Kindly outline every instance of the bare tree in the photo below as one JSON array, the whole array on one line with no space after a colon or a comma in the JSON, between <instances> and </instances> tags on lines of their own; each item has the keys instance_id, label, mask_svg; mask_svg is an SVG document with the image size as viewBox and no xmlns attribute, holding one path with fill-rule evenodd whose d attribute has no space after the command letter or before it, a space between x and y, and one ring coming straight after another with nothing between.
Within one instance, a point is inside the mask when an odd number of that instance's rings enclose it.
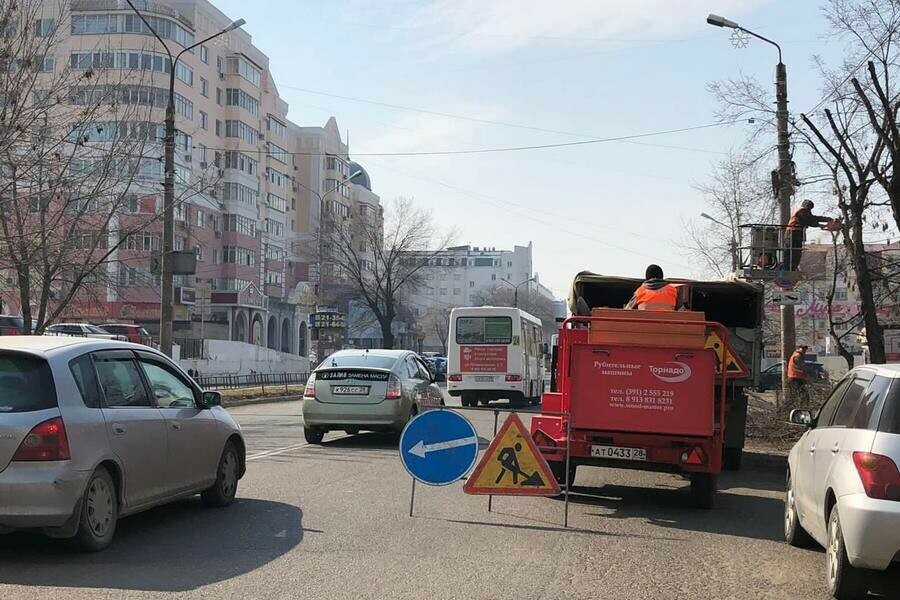
<instances>
[{"instance_id":1,"label":"bare tree","mask_svg":"<svg viewBox=\"0 0 900 600\"><path fill-rule=\"evenodd\" d=\"M732 152L725 158L714 164L708 181L694 185L695 189L703 194L709 217L701 221L694 219L685 225L686 237L682 245L707 270L719 277L724 277L735 270L739 259L739 249L745 245L745 229L739 226L750 223L767 223L773 219L776 209L774 197L765 179L760 173L758 152L746 151Z\"/></svg>"},{"instance_id":2,"label":"bare tree","mask_svg":"<svg viewBox=\"0 0 900 600\"><path fill-rule=\"evenodd\" d=\"M440 343L443 355L447 356L447 345L450 323L450 314L453 307L445 306L433 306L427 309L421 320L422 329L426 335L434 335Z\"/></svg>"},{"instance_id":3,"label":"bare tree","mask_svg":"<svg viewBox=\"0 0 900 600\"><path fill-rule=\"evenodd\" d=\"M395 342L394 321L402 313L401 293L414 289L421 283L422 270L436 254L449 243L453 233L440 236L434 226L431 212L415 206L411 200L400 198L392 203L383 220L379 218L357 218L337 213L334 206L326 204L319 235L322 251L323 275L332 279L344 281L353 294L366 305L380 326L383 348L393 348Z\"/></svg>"},{"instance_id":4,"label":"bare tree","mask_svg":"<svg viewBox=\"0 0 900 600\"><path fill-rule=\"evenodd\" d=\"M162 182L162 124L152 121L152 109L165 107L168 91L145 84L143 69L117 63L121 57L101 48L71 58L59 51L71 25L67 1L20 0L0 4L0 135L0 268L11 274L26 333L34 329L37 333L79 303L102 302L108 286L117 285L123 272L122 251L138 249L135 235L152 227L162 218L156 201ZM198 194L207 184L202 177L192 180L181 179L179 204ZM149 268L149 256L143 257L141 270L147 287L155 286ZM180 132L176 141L188 148L188 138Z\"/></svg>"}]
</instances>

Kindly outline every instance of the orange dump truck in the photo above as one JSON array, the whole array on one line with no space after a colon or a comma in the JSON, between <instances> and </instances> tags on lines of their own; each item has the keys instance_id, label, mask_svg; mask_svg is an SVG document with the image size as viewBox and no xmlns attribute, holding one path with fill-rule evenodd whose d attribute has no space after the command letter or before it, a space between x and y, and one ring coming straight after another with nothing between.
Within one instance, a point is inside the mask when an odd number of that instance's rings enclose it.
<instances>
[{"instance_id":1,"label":"orange dump truck","mask_svg":"<svg viewBox=\"0 0 900 600\"><path fill-rule=\"evenodd\" d=\"M692 495L697 505L707 507L714 502L717 474L724 468L739 469L744 439L747 404L745 389L751 386L759 370L763 295L762 288L741 282L712 282L669 280L679 288L679 311L621 310L642 280L581 273L575 279L569 301L572 316L565 320L559 332L554 389L542 396L542 415L532 419L532 434L560 482L572 484L578 467L589 465L672 472L690 476Z\"/></svg>"}]
</instances>

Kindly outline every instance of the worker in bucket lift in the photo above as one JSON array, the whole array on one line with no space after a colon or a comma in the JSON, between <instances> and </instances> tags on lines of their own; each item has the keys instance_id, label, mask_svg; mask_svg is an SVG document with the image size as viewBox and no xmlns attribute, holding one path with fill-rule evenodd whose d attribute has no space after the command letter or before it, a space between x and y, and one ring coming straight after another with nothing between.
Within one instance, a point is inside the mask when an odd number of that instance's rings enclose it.
<instances>
[{"instance_id":1,"label":"worker in bucket lift","mask_svg":"<svg viewBox=\"0 0 900 600\"><path fill-rule=\"evenodd\" d=\"M647 267L645 274L645 280L625 306L626 309L665 311L673 311L677 309L678 295L677 288L665 280L662 268L654 263Z\"/></svg>"},{"instance_id":2,"label":"worker in bucket lift","mask_svg":"<svg viewBox=\"0 0 900 600\"><path fill-rule=\"evenodd\" d=\"M835 220L831 218L812 214L814 203L808 199L803 201L798 209L794 211L787 225L787 237L790 245L786 259L784 263L788 271L797 271L802 255L806 229L812 227L821 227L825 229Z\"/></svg>"}]
</instances>

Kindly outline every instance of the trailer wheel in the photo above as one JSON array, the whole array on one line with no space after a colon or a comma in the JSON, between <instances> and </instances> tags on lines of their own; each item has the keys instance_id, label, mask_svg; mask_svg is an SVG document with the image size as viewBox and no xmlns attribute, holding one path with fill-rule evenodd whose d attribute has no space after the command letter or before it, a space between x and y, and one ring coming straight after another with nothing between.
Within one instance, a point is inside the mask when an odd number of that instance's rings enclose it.
<instances>
[{"instance_id":1,"label":"trailer wheel","mask_svg":"<svg viewBox=\"0 0 900 600\"><path fill-rule=\"evenodd\" d=\"M691 487L691 503L698 508L709 509L714 508L717 489L717 479L715 474L709 473L692 473L690 477Z\"/></svg>"},{"instance_id":2,"label":"trailer wheel","mask_svg":"<svg viewBox=\"0 0 900 600\"><path fill-rule=\"evenodd\" d=\"M743 452L742 448L734 448L724 447L722 455L723 461L723 469L730 471L737 471L741 469L742 458Z\"/></svg>"},{"instance_id":3,"label":"trailer wheel","mask_svg":"<svg viewBox=\"0 0 900 600\"><path fill-rule=\"evenodd\" d=\"M566 477L565 462L556 462L548 461L548 465L557 482L561 485L565 485L566 481ZM569 471L569 485L573 487L576 474L576 465L570 462Z\"/></svg>"},{"instance_id":4,"label":"trailer wheel","mask_svg":"<svg viewBox=\"0 0 900 600\"><path fill-rule=\"evenodd\" d=\"M472 395L464 393L461 396L461 405L464 407L470 407L475 406L476 402Z\"/></svg>"}]
</instances>

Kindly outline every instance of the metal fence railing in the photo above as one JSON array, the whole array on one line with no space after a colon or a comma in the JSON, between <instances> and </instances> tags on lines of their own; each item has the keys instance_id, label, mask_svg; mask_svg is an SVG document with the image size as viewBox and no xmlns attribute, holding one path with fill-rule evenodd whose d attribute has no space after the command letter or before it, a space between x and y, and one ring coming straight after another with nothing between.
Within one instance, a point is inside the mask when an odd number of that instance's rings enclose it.
<instances>
[{"instance_id":1,"label":"metal fence railing","mask_svg":"<svg viewBox=\"0 0 900 600\"><path fill-rule=\"evenodd\" d=\"M253 373L244 375L227 375L195 376L195 381L204 389L210 390L231 389L254 387L260 387L264 389L268 386L274 387L283 386L286 390L288 385L304 385L308 379L309 373Z\"/></svg>"},{"instance_id":2,"label":"metal fence railing","mask_svg":"<svg viewBox=\"0 0 900 600\"><path fill-rule=\"evenodd\" d=\"M206 358L204 355L204 340L200 339L187 338L181 339L176 338L172 341L180 347L179 354L180 359L201 359Z\"/></svg>"}]
</instances>

